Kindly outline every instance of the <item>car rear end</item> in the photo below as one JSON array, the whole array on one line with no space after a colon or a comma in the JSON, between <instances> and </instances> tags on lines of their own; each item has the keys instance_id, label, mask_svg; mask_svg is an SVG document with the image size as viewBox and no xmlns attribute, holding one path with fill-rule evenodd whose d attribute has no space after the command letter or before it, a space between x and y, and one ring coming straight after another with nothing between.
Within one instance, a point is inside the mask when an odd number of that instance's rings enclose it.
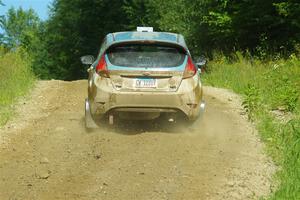
<instances>
[{"instance_id":1,"label":"car rear end","mask_svg":"<svg viewBox=\"0 0 300 200\"><path fill-rule=\"evenodd\" d=\"M194 64L187 49L180 45L174 43L158 41L143 41L133 41L119 42L110 46L99 56L94 74L90 81L89 103L91 112L94 117L99 117L106 116L115 117L115 116L127 119L154 119L163 114L172 118L177 115L183 115L192 120L197 118L204 107L202 100L202 87L199 78L198 70Z\"/></svg>"}]
</instances>

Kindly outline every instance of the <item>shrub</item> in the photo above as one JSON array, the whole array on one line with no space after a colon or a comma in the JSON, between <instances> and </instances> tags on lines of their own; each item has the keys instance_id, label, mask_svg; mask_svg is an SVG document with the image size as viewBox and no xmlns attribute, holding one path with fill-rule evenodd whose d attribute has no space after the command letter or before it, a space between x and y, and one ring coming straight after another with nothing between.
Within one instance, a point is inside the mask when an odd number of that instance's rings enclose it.
<instances>
[{"instance_id":1,"label":"shrub","mask_svg":"<svg viewBox=\"0 0 300 200\"><path fill-rule=\"evenodd\" d=\"M25 95L33 84L35 79L33 73L31 69L31 60L27 53L21 49L16 50L11 52L6 52L5 48L0 48L0 125L2 125L8 120L11 115L13 110L12 110L11 106L16 100L20 96Z\"/></svg>"},{"instance_id":2,"label":"shrub","mask_svg":"<svg viewBox=\"0 0 300 200\"><path fill-rule=\"evenodd\" d=\"M226 58L221 55L217 55L217 59L213 60L209 65L210 69L208 73L203 76L205 84L209 84L215 86L229 88L243 96L243 105L247 112L250 119L256 123L261 137L266 143L268 152L276 163L280 165L282 169L277 174L280 184L277 190L271 195L270 199L300 199L300 97L300 58L294 54L287 59L279 59L268 61L262 61L250 56L245 57L241 53L237 52L230 57L232 58ZM278 110L287 119L282 121L272 114L271 110Z\"/></svg>"}]
</instances>

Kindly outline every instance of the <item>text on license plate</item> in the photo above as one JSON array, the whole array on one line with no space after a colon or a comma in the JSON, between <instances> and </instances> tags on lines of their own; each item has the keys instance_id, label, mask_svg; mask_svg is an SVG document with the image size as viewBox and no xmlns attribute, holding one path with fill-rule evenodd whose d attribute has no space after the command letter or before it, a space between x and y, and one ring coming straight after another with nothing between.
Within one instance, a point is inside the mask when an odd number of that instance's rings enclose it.
<instances>
[{"instance_id":1,"label":"text on license plate","mask_svg":"<svg viewBox=\"0 0 300 200\"><path fill-rule=\"evenodd\" d=\"M144 79L135 79L135 83L134 84L136 85L133 85L137 88L155 88L157 87L157 83L156 79L146 78Z\"/></svg>"}]
</instances>

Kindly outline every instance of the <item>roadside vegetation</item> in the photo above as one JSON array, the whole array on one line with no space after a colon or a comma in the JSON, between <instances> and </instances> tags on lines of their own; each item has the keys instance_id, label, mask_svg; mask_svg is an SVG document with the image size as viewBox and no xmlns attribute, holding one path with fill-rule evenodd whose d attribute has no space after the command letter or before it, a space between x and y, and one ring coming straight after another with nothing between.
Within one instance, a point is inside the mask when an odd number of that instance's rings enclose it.
<instances>
[{"instance_id":1,"label":"roadside vegetation","mask_svg":"<svg viewBox=\"0 0 300 200\"><path fill-rule=\"evenodd\" d=\"M204 83L210 85L230 89L243 96L243 105L247 112L250 120L256 124L262 139L266 145L268 152L279 167L279 170L274 179L279 185L269 199L300 199L300 61L299 54L292 54L288 59L262 60L237 52L229 57L226 57L216 53L213 60L209 65L209 71L204 76Z\"/></svg>"},{"instance_id":2,"label":"roadside vegetation","mask_svg":"<svg viewBox=\"0 0 300 200\"><path fill-rule=\"evenodd\" d=\"M7 122L7 120L11 117L14 112L12 105L14 104L19 97L25 95L33 85L35 78L31 68L31 60L26 52L25 52L20 49L13 52L6 52L6 50L0 47L0 127Z\"/></svg>"},{"instance_id":3,"label":"roadside vegetation","mask_svg":"<svg viewBox=\"0 0 300 200\"><path fill-rule=\"evenodd\" d=\"M0 25L1 29L0 36L0 127L8 121L14 113L13 105L17 102L18 98L24 96L29 92L33 85L36 77L43 68L34 68L34 63L41 52L41 43L42 23L33 9L25 10L21 8L16 9L10 8L6 14L0 16ZM0 0L0 6L5 6L5 4Z\"/></svg>"}]
</instances>

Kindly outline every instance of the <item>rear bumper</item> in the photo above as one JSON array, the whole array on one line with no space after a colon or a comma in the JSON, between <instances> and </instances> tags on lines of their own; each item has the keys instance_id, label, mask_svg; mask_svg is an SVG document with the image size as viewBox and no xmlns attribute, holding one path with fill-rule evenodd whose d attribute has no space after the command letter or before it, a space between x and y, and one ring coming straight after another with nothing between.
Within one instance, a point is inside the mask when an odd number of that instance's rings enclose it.
<instances>
[{"instance_id":1,"label":"rear bumper","mask_svg":"<svg viewBox=\"0 0 300 200\"><path fill-rule=\"evenodd\" d=\"M176 92L122 92L115 89L110 82L110 79L104 78L99 78L90 85L89 92L89 102L92 115L97 116L101 116L108 113L123 112L168 113L176 113L180 112L187 116L191 120L195 119L204 112L205 104L202 98L202 88L201 84L197 78L193 79L194 78L183 80L180 86Z\"/></svg>"}]
</instances>

